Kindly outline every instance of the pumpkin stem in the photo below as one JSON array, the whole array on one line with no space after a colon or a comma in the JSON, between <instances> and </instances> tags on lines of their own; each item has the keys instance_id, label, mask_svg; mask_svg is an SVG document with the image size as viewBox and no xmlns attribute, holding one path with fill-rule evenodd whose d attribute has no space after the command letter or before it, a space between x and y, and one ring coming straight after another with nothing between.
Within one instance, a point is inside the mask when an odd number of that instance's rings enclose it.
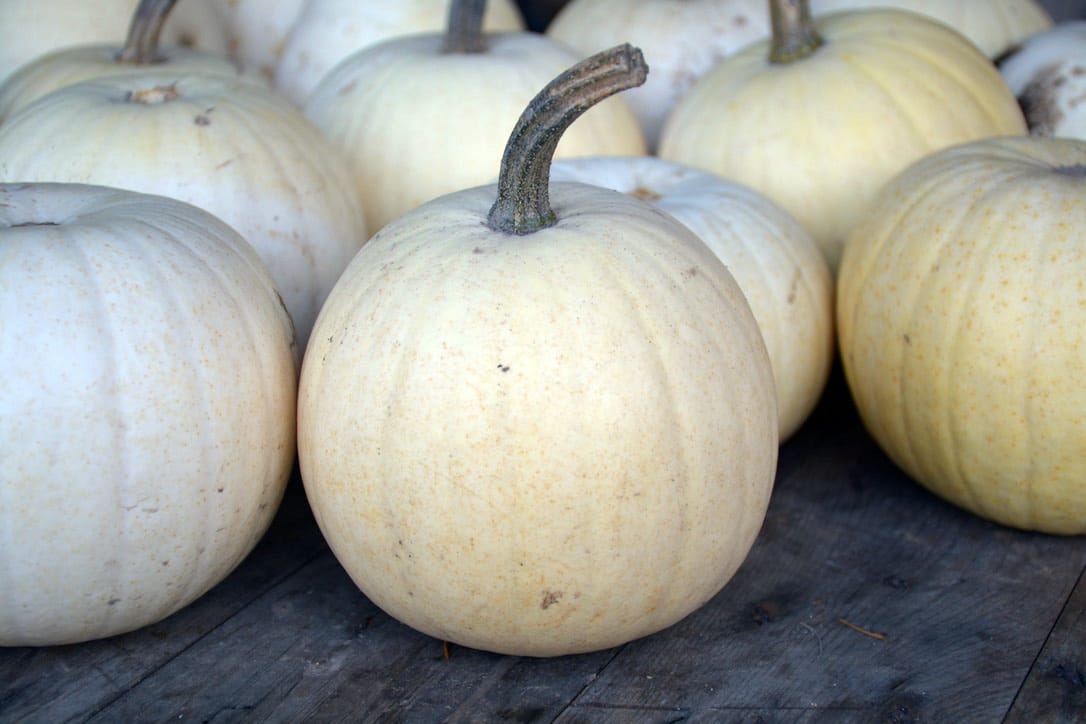
<instances>
[{"instance_id":1,"label":"pumpkin stem","mask_svg":"<svg viewBox=\"0 0 1086 724\"><path fill-rule=\"evenodd\" d=\"M811 54L823 44L823 40L816 31L808 0L770 0L771 30L771 43L769 59L773 63L787 63L799 60Z\"/></svg>"},{"instance_id":2,"label":"pumpkin stem","mask_svg":"<svg viewBox=\"0 0 1086 724\"><path fill-rule=\"evenodd\" d=\"M129 26L128 33L124 46L117 58L118 62L140 65L152 64L162 60L158 50L161 31L171 10L177 0L140 0Z\"/></svg>"},{"instance_id":3,"label":"pumpkin stem","mask_svg":"<svg viewBox=\"0 0 1086 724\"><path fill-rule=\"evenodd\" d=\"M570 68L552 81L532 99L513 129L501 160L497 198L489 213L487 223L491 230L524 236L554 224L558 220L549 203L548 187L551 162L562 134L583 113L609 96L644 83L648 70L641 51L628 44L623 44L589 57Z\"/></svg>"},{"instance_id":4,"label":"pumpkin stem","mask_svg":"<svg viewBox=\"0 0 1086 724\"><path fill-rule=\"evenodd\" d=\"M486 51L487 47L486 37L482 30L486 4L486 0L451 0L444 46L444 52L451 54L461 54L482 53Z\"/></svg>"}]
</instances>

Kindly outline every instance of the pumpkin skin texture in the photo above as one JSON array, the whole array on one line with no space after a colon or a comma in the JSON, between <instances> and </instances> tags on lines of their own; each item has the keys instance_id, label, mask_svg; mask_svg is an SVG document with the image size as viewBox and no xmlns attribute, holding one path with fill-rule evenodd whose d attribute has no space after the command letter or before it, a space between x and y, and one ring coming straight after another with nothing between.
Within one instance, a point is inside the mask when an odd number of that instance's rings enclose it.
<instances>
[{"instance_id":1,"label":"pumpkin skin texture","mask_svg":"<svg viewBox=\"0 0 1086 724\"><path fill-rule=\"evenodd\" d=\"M247 75L260 78L269 86L273 86L276 67L280 60L290 30L308 4L307 0L218 0L221 12L227 20L230 42L230 56L236 60Z\"/></svg>"},{"instance_id":2,"label":"pumpkin skin texture","mask_svg":"<svg viewBox=\"0 0 1086 724\"><path fill-rule=\"evenodd\" d=\"M623 93L623 97L640 121L651 153L655 152L665 117L694 81L720 60L750 43L769 35L769 19L765 0L573 0L562 7L546 30L546 34L586 55L625 41L631 42L643 50L652 70L645 84Z\"/></svg>"},{"instance_id":3,"label":"pumpkin skin texture","mask_svg":"<svg viewBox=\"0 0 1086 724\"><path fill-rule=\"evenodd\" d=\"M324 297L369 233L345 160L300 112L273 92L250 81L205 74L182 75L151 69L142 72L81 82L50 93L13 114L0 128L0 180L99 184L172 197L203 208L227 222L253 245L275 279L295 323L301 352Z\"/></svg>"},{"instance_id":4,"label":"pumpkin skin texture","mask_svg":"<svg viewBox=\"0 0 1086 724\"><path fill-rule=\"evenodd\" d=\"M841 11L849 11L875 7L892 8L919 13L936 20L962 33L988 56L993 59L1012 49L1030 35L1052 26L1053 20L1043 5L1035 0L938 0L810 0L812 10L816 15Z\"/></svg>"},{"instance_id":5,"label":"pumpkin skin texture","mask_svg":"<svg viewBox=\"0 0 1086 724\"><path fill-rule=\"evenodd\" d=\"M1064 22L1027 38L1020 47L999 62L1000 72L1022 106L1031 132L1036 135L1058 136L1086 139L1086 104L1082 103L1086 95L1086 20Z\"/></svg>"},{"instance_id":6,"label":"pumpkin skin texture","mask_svg":"<svg viewBox=\"0 0 1086 724\"><path fill-rule=\"evenodd\" d=\"M839 342L845 375L867 428L894 462L918 482L958 506L1004 525L1056 534L1086 534L1086 326L1082 318L1086 297L1082 281L1086 272L1086 142L1071 139L1009 138L984 140L944 150L918 162L888 185L847 244L839 275L838 316Z\"/></svg>"},{"instance_id":7,"label":"pumpkin skin texture","mask_svg":"<svg viewBox=\"0 0 1086 724\"><path fill-rule=\"evenodd\" d=\"M0 552L0 646L70 644L130 631L162 619L190 603L222 579L248 554L267 528L279 504L294 462L296 374L291 323L264 265L239 235L210 214L175 200L92 186L38 184L0 185L0 362L6 372L0 380L0 521L5 543Z\"/></svg>"},{"instance_id":8,"label":"pumpkin skin texture","mask_svg":"<svg viewBox=\"0 0 1086 724\"><path fill-rule=\"evenodd\" d=\"M606 648L666 627L700 606L722 587L745 558L765 516L775 470L778 426L771 368L755 322L739 288L718 259L691 232L650 206L604 188L556 183L550 189L559 224L524 238L485 233L493 187L467 190L432 201L389 224L360 251L325 303L303 365L299 402L299 457L306 491L324 536L351 578L377 605L415 629L462 645L509 654L548 656Z\"/></svg>"},{"instance_id":9,"label":"pumpkin skin texture","mask_svg":"<svg viewBox=\"0 0 1086 724\"><path fill-rule=\"evenodd\" d=\"M44 54L70 46L101 43L122 43L139 0L0 0L0 82L22 65ZM185 0L179 3L163 30L161 41L164 46L182 45L224 55L228 49L228 35L221 16L209 0Z\"/></svg>"},{"instance_id":10,"label":"pumpkin skin texture","mask_svg":"<svg viewBox=\"0 0 1086 724\"><path fill-rule=\"evenodd\" d=\"M744 293L761 330L772 364L778 399L780 442L784 442L804 423L822 395L835 354L833 278L817 244L795 219L759 193L712 174L654 157L607 158L596 157L555 160L551 170L551 180L580 182L611 189L643 199L673 216L696 234L728 268Z\"/></svg>"},{"instance_id":11,"label":"pumpkin skin texture","mask_svg":"<svg viewBox=\"0 0 1086 724\"><path fill-rule=\"evenodd\" d=\"M532 32L488 34L484 52L446 53L444 34L426 34L390 40L359 52L346 59L324 78L304 107L305 114L353 162L356 187L370 228L379 229L400 215L439 195L492 182L501 160L506 138L529 101L550 79L580 59L572 50L549 38ZM596 155L644 155L647 150L638 121L621 97L611 97L588 111L561 137L557 157Z\"/></svg>"},{"instance_id":12,"label":"pumpkin skin texture","mask_svg":"<svg viewBox=\"0 0 1086 724\"><path fill-rule=\"evenodd\" d=\"M357 52L380 42L401 36L437 32L445 28L449 10L450 0L397 0L393 3L370 3L353 0L307 0L286 39L274 78L275 87L296 104L303 105L322 79L338 64ZM485 29L494 32L523 31L524 22L517 5L511 0L488 0L483 20Z\"/></svg>"},{"instance_id":13,"label":"pumpkin skin texture","mask_svg":"<svg viewBox=\"0 0 1086 724\"><path fill-rule=\"evenodd\" d=\"M912 162L941 148L984 137L1027 133L1019 105L988 58L956 32L921 15L888 9L840 13L816 18L814 26L824 42L810 54L788 62L770 61L771 42L758 42L729 57L705 74L678 104L665 124L659 153L660 157L701 168L751 187L783 206L815 237L833 270L837 269L844 240L881 186Z\"/></svg>"}]
</instances>

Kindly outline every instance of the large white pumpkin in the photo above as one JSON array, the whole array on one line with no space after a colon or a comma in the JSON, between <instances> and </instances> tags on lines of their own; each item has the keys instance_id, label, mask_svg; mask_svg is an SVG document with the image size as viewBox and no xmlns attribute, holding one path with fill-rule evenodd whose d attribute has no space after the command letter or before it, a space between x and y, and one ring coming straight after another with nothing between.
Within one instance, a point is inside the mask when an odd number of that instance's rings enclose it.
<instances>
[{"instance_id":1,"label":"large white pumpkin","mask_svg":"<svg viewBox=\"0 0 1086 724\"><path fill-rule=\"evenodd\" d=\"M920 483L959 506L1006 525L1061 534L1086 534L1086 140L1021 137L984 140L948 149L921 160L889 183L847 244L839 275L838 319L841 354L846 377L867 428L895 462Z\"/></svg>"},{"instance_id":2,"label":"large white pumpkin","mask_svg":"<svg viewBox=\"0 0 1086 724\"><path fill-rule=\"evenodd\" d=\"M443 194L493 181L510 131L532 96L551 79L581 58L564 44L534 32L485 34L484 49L477 52L447 52L445 34L430 33L390 40L352 55L330 72L312 93L303 111L352 162L356 186L370 228L378 229L406 211ZM639 122L622 97L611 97L588 111L563 136L557 150L558 157L593 155L643 155L647 150Z\"/></svg>"},{"instance_id":3,"label":"large white pumpkin","mask_svg":"<svg viewBox=\"0 0 1086 724\"><path fill-rule=\"evenodd\" d=\"M785 208L803 224L821 246L832 269L837 268L844 240L881 186L915 160L947 146L989 136L1026 133L1026 123L1018 104L991 61L957 32L925 16L886 8L834 13L811 20L805 0L773 0L775 20L773 39L757 42L723 60L699 79L666 119L658 156L704 169L754 188Z\"/></svg>"},{"instance_id":4,"label":"large white pumpkin","mask_svg":"<svg viewBox=\"0 0 1086 724\"><path fill-rule=\"evenodd\" d=\"M76 83L47 94L13 114L0 127L0 180L92 183L173 197L201 207L227 222L254 246L276 281L295 323L301 349L327 292L369 234L348 165L323 135L295 108L269 89L241 78L155 70L153 66L144 71Z\"/></svg>"},{"instance_id":5,"label":"large white pumpkin","mask_svg":"<svg viewBox=\"0 0 1086 724\"><path fill-rule=\"evenodd\" d=\"M551 183L548 197L546 173L553 150L533 152L558 137L555 124L517 125L498 185L461 191L431 201L388 224L360 251L326 301L303 365L299 395L299 456L306 492L331 549L360 588L391 615L428 634L460 644L509 654L557 655L610 647L667 627L703 604L725 584L744 560L763 522L773 483L778 445L776 405L770 361L753 315L733 277L703 242L670 216L643 202L608 189L572 183ZM531 108L567 108L566 93L555 93ZM555 85L578 101L589 95L562 76ZM602 72L632 73L620 54Z\"/></svg>"},{"instance_id":6,"label":"large white pumpkin","mask_svg":"<svg viewBox=\"0 0 1086 724\"><path fill-rule=\"evenodd\" d=\"M190 603L226 576L249 552L267 528L279 503L294 462L296 373L291 323L268 273L249 245L234 231L206 212L173 200L100 187L26 184L0 187L0 421L0 646L61 644L114 635L155 622Z\"/></svg>"},{"instance_id":7,"label":"large white pumpkin","mask_svg":"<svg viewBox=\"0 0 1086 724\"><path fill-rule=\"evenodd\" d=\"M392 38L423 33L437 32L446 26L451 0L396 0L392 2L361 2L357 0L307 0L286 35L274 75L275 88L299 105L304 104L313 90L336 65L360 50ZM489 0L484 17L484 27L491 32L524 31L524 21L515 2L511 0Z\"/></svg>"}]
</instances>

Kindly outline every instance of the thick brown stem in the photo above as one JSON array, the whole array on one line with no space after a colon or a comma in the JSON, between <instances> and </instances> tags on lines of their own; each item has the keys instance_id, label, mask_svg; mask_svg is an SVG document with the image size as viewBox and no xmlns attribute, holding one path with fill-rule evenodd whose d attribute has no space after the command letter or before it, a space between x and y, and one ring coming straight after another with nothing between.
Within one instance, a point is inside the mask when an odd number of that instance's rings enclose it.
<instances>
[{"instance_id":1,"label":"thick brown stem","mask_svg":"<svg viewBox=\"0 0 1086 724\"><path fill-rule=\"evenodd\" d=\"M155 63L163 59L158 54L160 34L169 14L177 0L140 0L130 24L125 44L118 57L118 62L142 65Z\"/></svg>"},{"instance_id":2,"label":"thick brown stem","mask_svg":"<svg viewBox=\"0 0 1086 724\"><path fill-rule=\"evenodd\" d=\"M454 54L484 53L487 48L486 38L482 29L486 6L486 0L452 0L449 11L447 31L445 37L444 52Z\"/></svg>"},{"instance_id":3,"label":"thick brown stem","mask_svg":"<svg viewBox=\"0 0 1086 724\"><path fill-rule=\"evenodd\" d=\"M809 5L809 0L769 0L772 34L769 60L774 63L786 63L798 60L809 55L822 45L823 41L816 31Z\"/></svg>"},{"instance_id":4,"label":"thick brown stem","mask_svg":"<svg viewBox=\"0 0 1086 724\"><path fill-rule=\"evenodd\" d=\"M556 223L557 219L549 203L548 187L551 162L561 136L570 125L587 110L611 95L643 84L649 70L639 49L624 44L589 57L567 70L546 86L529 104L513 129L503 155L498 183L498 196L489 213L488 225L492 230L519 235L528 234Z\"/></svg>"}]
</instances>

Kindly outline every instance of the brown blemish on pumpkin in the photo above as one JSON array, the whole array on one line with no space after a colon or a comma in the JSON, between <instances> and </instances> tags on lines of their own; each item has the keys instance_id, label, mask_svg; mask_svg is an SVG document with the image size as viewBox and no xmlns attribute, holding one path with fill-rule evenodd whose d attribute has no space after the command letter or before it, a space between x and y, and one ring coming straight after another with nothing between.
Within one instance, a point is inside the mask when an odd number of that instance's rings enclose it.
<instances>
[{"instance_id":1,"label":"brown blemish on pumpkin","mask_svg":"<svg viewBox=\"0 0 1086 724\"><path fill-rule=\"evenodd\" d=\"M194 117L194 124L198 126L209 126L211 122L209 117L202 114L200 114Z\"/></svg>"},{"instance_id":2,"label":"brown blemish on pumpkin","mask_svg":"<svg viewBox=\"0 0 1086 724\"><path fill-rule=\"evenodd\" d=\"M510 369L509 365L505 365L499 363L496 367L504 373L507 373Z\"/></svg>"},{"instance_id":3,"label":"brown blemish on pumpkin","mask_svg":"<svg viewBox=\"0 0 1086 724\"><path fill-rule=\"evenodd\" d=\"M692 266L682 272L682 277L689 279L697 276L698 272L697 268Z\"/></svg>"},{"instance_id":4,"label":"brown blemish on pumpkin","mask_svg":"<svg viewBox=\"0 0 1086 724\"><path fill-rule=\"evenodd\" d=\"M663 198L660 194L646 188L639 186L628 193L629 196L645 201L655 201Z\"/></svg>"},{"instance_id":5,"label":"brown blemish on pumpkin","mask_svg":"<svg viewBox=\"0 0 1086 724\"><path fill-rule=\"evenodd\" d=\"M904 333L903 337L903 341L904 341L906 345L911 345L911 339L909 335Z\"/></svg>"},{"instance_id":6,"label":"brown blemish on pumpkin","mask_svg":"<svg viewBox=\"0 0 1086 724\"><path fill-rule=\"evenodd\" d=\"M541 604L541 609L546 610L551 606L557 604L561 599L563 595L563 591L555 591L545 590L543 593L543 598Z\"/></svg>"}]
</instances>

